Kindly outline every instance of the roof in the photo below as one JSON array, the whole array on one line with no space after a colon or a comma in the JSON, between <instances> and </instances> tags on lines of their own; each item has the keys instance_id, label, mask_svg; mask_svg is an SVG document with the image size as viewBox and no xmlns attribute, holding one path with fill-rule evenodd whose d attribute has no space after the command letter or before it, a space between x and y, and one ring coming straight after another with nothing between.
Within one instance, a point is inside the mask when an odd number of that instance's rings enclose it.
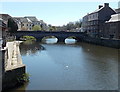
<instances>
[{"instance_id":1,"label":"roof","mask_svg":"<svg viewBox=\"0 0 120 92\"><path fill-rule=\"evenodd\" d=\"M11 16L7 14L0 14L0 18L1 18L5 21L7 21L10 17L11 19Z\"/></svg>"},{"instance_id":2,"label":"roof","mask_svg":"<svg viewBox=\"0 0 120 92\"><path fill-rule=\"evenodd\" d=\"M15 22L16 21L25 22L31 22L31 20L27 18L23 17L14 17Z\"/></svg>"},{"instance_id":3,"label":"roof","mask_svg":"<svg viewBox=\"0 0 120 92\"><path fill-rule=\"evenodd\" d=\"M35 16L26 16L23 18L26 18L33 22L35 21L39 21L38 20Z\"/></svg>"},{"instance_id":4,"label":"roof","mask_svg":"<svg viewBox=\"0 0 120 92\"><path fill-rule=\"evenodd\" d=\"M120 12L119 14L115 14L111 16L110 20L106 22L115 22L120 21Z\"/></svg>"},{"instance_id":5,"label":"roof","mask_svg":"<svg viewBox=\"0 0 120 92\"><path fill-rule=\"evenodd\" d=\"M0 27L2 27L6 28L6 24L4 23L2 18L0 18Z\"/></svg>"},{"instance_id":6,"label":"roof","mask_svg":"<svg viewBox=\"0 0 120 92\"><path fill-rule=\"evenodd\" d=\"M28 18L26 18L28 22L33 22Z\"/></svg>"},{"instance_id":7,"label":"roof","mask_svg":"<svg viewBox=\"0 0 120 92\"><path fill-rule=\"evenodd\" d=\"M104 7L99 8L101 9L97 9L93 12L89 14L91 14L96 13L102 10Z\"/></svg>"}]
</instances>

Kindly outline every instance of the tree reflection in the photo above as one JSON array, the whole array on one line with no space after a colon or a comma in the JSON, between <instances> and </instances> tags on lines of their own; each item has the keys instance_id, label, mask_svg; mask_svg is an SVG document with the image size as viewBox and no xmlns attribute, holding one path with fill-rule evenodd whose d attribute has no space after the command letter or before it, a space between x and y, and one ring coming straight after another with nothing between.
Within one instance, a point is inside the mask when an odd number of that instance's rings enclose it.
<instances>
[{"instance_id":1,"label":"tree reflection","mask_svg":"<svg viewBox=\"0 0 120 92\"><path fill-rule=\"evenodd\" d=\"M21 55L29 55L27 54L32 55L36 53L41 50L45 50L45 49L42 45L41 46L39 42L31 41L27 41L23 42L20 46Z\"/></svg>"}]
</instances>

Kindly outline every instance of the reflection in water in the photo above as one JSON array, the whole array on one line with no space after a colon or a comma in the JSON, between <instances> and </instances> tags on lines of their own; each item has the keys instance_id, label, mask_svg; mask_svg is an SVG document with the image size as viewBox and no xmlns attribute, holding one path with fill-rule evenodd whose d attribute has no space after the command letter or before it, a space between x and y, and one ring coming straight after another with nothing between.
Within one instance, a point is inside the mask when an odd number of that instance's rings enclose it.
<instances>
[{"instance_id":1,"label":"reflection in water","mask_svg":"<svg viewBox=\"0 0 120 92\"><path fill-rule=\"evenodd\" d=\"M32 54L33 55L39 51L40 50L45 50L45 48L41 45L39 45L41 44L34 41L26 41L24 42L20 45L21 54L24 55L28 55Z\"/></svg>"},{"instance_id":2,"label":"reflection in water","mask_svg":"<svg viewBox=\"0 0 120 92\"><path fill-rule=\"evenodd\" d=\"M29 83L28 81L27 83L26 83L22 86L17 87L13 89L11 89L8 91L7 92L20 92L18 91L22 92L26 92L26 89ZM17 91L16 90L17 88Z\"/></svg>"},{"instance_id":3,"label":"reflection in water","mask_svg":"<svg viewBox=\"0 0 120 92\"><path fill-rule=\"evenodd\" d=\"M114 90L118 89L118 50L116 49L101 46L97 46L85 43L78 43L71 45L59 43L57 44L44 44L37 42L27 45L23 43L20 47L21 47L22 58L24 63L27 67L27 72L31 75L30 77L30 81L28 85L25 89L26 90ZM33 53L26 56L28 52L28 51L32 52ZM45 50L43 49L41 48L45 48ZM37 47L38 49L35 48Z\"/></svg>"}]
</instances>

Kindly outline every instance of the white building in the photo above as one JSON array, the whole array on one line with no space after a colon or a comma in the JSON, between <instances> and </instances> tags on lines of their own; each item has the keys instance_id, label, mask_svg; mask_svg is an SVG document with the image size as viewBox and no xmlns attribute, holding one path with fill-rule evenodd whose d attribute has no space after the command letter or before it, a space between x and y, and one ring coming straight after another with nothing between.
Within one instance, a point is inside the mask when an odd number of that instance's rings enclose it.
<instances>
[{"instance_id":1,"label":"white building","mask_svg":"<svg viewBox=\"0 0 120 92\"><path fill-rule=\"evenodd\" d=\"M25 30L32 31L33 26L37 25L41 27L43 31L44 29L46 32L48 28L46 23L42 22L44 21L42 20L39 21L35 16L27 16L23 17L14 17L14 19L18 25L18 30L23 30L24 31Z\"/></svg>"}]
</instances>

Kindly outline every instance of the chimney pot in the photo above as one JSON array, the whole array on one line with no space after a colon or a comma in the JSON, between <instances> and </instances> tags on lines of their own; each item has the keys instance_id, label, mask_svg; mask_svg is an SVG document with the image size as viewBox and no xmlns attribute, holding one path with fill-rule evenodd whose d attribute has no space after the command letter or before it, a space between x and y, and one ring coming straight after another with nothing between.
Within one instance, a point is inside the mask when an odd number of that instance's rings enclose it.
<instances>
[{"instance_id":1,"label":"chimney pot","mask_svg":"<svg viewBox=\"0 0 120 92\"><path fill-rule=\"evenodd\" d=\"M104 3L104 7L109 7L109 3Z\"/></svg>"}]
</instances>

